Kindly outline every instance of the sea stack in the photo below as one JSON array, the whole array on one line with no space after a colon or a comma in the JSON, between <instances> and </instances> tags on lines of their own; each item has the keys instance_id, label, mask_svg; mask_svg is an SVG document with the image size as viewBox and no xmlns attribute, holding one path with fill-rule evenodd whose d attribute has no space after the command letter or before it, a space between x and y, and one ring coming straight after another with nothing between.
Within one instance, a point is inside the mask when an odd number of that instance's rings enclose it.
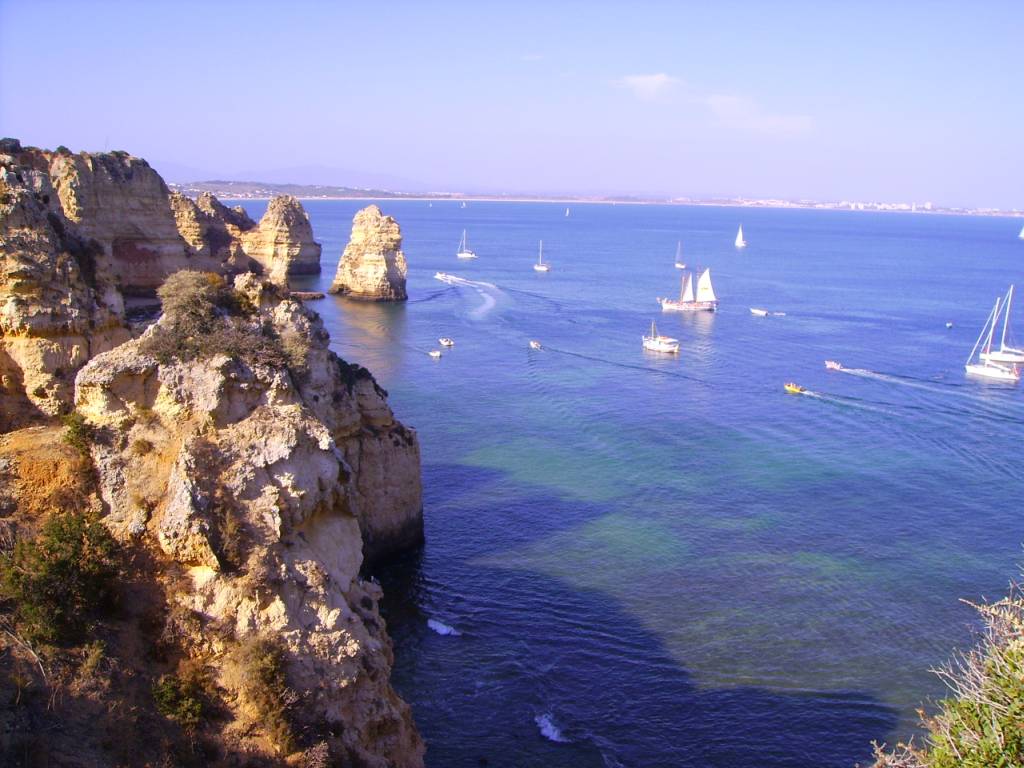
<instances>
[{"instance_id":1,"label":"sea stack","mask_svg":"<svg viewBox=\"0 0 1024 768\"><path fill-rule=\"evenodd\" d=\"M357 212L354 218L350 240L344 251L330 292L345 295L355 299L373 301L403 301L407 299L406 284L407 264L401 249L402 237L398 223L393 217L383 215L378 206L371 205Z\"/></svg>"},{"instance_id":2,"label":"sea stack","mask_svg":"<svg viewBox=\"0 0 1024 768\"><path fill-rule=\"evenodd\" d=\"M272 199L258 225L242 237L246 254L261 264L270 279L279 284L286 284L288 276L302 274L316 274L320 272L321 245L315 241L308 215L297 198L290 195L280 195Z\"/></svg>"}]
</instances>

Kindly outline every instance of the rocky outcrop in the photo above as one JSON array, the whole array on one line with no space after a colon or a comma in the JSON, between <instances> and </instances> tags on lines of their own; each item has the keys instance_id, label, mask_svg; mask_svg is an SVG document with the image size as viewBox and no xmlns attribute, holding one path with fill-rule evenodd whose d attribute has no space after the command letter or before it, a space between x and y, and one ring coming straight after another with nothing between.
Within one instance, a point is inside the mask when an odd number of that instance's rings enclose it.
<instances>
[{"instance_id":1,"label":"rocky outcrop","mask_svg":"<svg viewBox=\"0 0 1024 768\"><path fill-rule=\"evenodd\" d=\"M392 216L384 216L376 205L370 205L357 213L354 218L350 240L343 253L330 291L357 299L375 301L403 301L407 299L406 284L407 264L401 249L402 237L398 223Z\"/></svg>"},{"instance_id":2,"label":"rocky outcrop","mask_svg":"<svg viewBox=\"0 0 1024 768\"><path fill-rule=\"evenodd\" d=\"M107 350L130 337L123 320L123 301L103 264L109 255L98 241L80 236L64 215L48 176L46 158L36 152L30 155L28 164L15 163L13 158L23 153L19 145L7 142L4 147L15 154L1 154L0 181L0 432L8 431L42 416L53 416L63 411L71 399L75 373L93 354Z\"/></svg>"},{"instance_id":3,"label":"rocky outcrop","mask_svg":"<svg viewBox=\"0 0 1024 768\"><path fill-rule=\"evenodd\" d=\"M262 727L231 664L238 646L253 637L270 638L283 648L288 685L297 695L288 712L298 731L327 741L335 765L421 766L424 749L407 706L389 685L392 651L378 608L381 588L360 578L364 546L370 555L423 536L417 435L395 419L380 388L366 370L348 364L327 349L328 338L317 315L253 275L241 275L234 286L256 313L243 321L253 334L268 334L286 346L289 366L271 366L214 353L200 359L159 361L147 354L147 339L160 332L160 323L138 338L94 358L78 373L76 407L89 423L111 437L92 446L109 527L120 539L148 543L185 576L177 581L172 600L205 628L188 636L188 653L211 661L235 719L232 729L240 743L256 748L253 735Z\"/></svg>"},{"instance_id":4,"label":"rocky outcrop","mask_svg":"<svg viewBox=\"0 0 1024 768\"><path fill-rule=\"evenodd\" d=\"M242 238L246 253L261 264L268 277L278 284L286 284L289 275L316 274L320 272L321 245L314 240L308 215L299 201L291 195L280 195L271 200L265 213L256 227L248 231Z\"/></svg>"},{"instance_id":5,"label":"rocky outcrop","mask_svg":"<svg viewBox=\"0 0 1024 768\"><path fill-rule=\"evenodd\" d=\"M208 194L195 201L171 192L146 161L123 152L74 154L63 148L54 152L23 146L15 139L0 139L0 432L42 416L53 416L70 406L73 375L90 357L128 339L124 297L151 296L168 275L186 268L231 276L247 271L263 272L284 285L288 274L309 271L319 259L319 246L313 240L308 218L298 201L290 197L273 200L259 225L239 207L228 208Z\"/></svg>"}]
</instances>

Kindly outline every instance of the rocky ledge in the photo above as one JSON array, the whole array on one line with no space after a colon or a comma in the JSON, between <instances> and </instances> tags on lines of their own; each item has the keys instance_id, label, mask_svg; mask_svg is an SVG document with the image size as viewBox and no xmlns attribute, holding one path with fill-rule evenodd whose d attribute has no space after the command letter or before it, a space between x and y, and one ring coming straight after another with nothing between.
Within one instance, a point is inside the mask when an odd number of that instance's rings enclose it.
<instances>
[{"instance_id":1,"label":"rocky ledge","mask_svg":"<svg viewBox=\"0 0 1024 768\"><path fill-rule=\"evenodd\" d=\"M356 299L374 301L403 301L407 299L406 284L407 264L401 248L402 237L398 223L393 217L383 215L378 205L370 205L355 214L349 242L344 251L333 282L330 291Z\"/></svg>"}]
</instances>

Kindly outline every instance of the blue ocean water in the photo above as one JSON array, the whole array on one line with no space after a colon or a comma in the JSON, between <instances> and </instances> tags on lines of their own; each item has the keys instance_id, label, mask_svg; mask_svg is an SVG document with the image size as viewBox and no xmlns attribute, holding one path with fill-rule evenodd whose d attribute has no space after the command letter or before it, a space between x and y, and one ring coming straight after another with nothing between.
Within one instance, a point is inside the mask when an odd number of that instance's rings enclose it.
<instances>
[{"instance_id":1,"label":"blue ocean water","mask_svg":"<svg viewBox=\"0 0 1024 768\"><path fill-rule=\"evenodd\" d=\"M973 612L959 601L1001 595L1020 562L1024 392L965 379L962 366L995 298L1012 282L1024 283L1024 243L1016 239L1018 223L1008 219L705 207L578 205L521 203L382 201L403 227L410 301L402 305L363 304L332 297L316 303L340 355L371 368L401 419L418 430L422 442L427 542L423 551L381 574L396 657L394 684L411 704L433 766L846 766L870 760L870 742L905 739L915 732L915 707L944 693L930 669L972 640ZM654 299L680 290L674 259L678 239L687 263L710 267L722 304L718 314L663 315ZM300 287L327 288L361 201L310 201L305 204L324 249L323 273ZM683 343L678 358L644 353L640 341L651 321ZM463 228L480 259L463 263L453 257ZM439 361L427 355L441 335L457 342ZM792 379L810 389L811 396L785 395L781 384ZM551 273L531 270L541 238ZM451 287L432 278L439 269L468 281ZM741 222L750 246L739 252L731 243ZM827 372L823 360L837 359L854 372ZM750 306L786 313L784 317L754 318ZM253 201L244 206L257 217L266 204Z\"/></svg>"}]
</instances>

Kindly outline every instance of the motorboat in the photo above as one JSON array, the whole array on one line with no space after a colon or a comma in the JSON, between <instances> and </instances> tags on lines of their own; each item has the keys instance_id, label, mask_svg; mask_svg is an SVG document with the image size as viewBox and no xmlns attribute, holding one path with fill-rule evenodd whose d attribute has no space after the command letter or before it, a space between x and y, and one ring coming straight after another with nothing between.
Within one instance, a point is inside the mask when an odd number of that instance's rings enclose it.
<instances>
[{"instance_id":1,"label":"motorboat","mask_svg":"<svg viewBox=\"0 0 1024 768\"><path fill-rule=\"evenodd\" d=\"M843 370L843 366L838 362L834 360L826 360L825 365L826 369L839 371Z\"/></svg>"},{"instance_id":2,"label":"motorboat","mask_svg":"<svg viewBox=\"0 0 1024 768\"><path fill-rule=\"evenodd\" d=\"M767 317L770 313L766 310L757 308L750 308L750 313L757 317Z\"/></svg>"},{"instance_id":3,"label":"motorboat","mask_svg":"<svg viewBox=\"0 0 1024 768\"><path fill-rule=\"evenodd\" d=\"M945 327L948 329L952 329L954 324L950 321L949 321L945 323Z\"/></svg>"},{"instance_id":4,"label":"motorboat","mask_svg":"<svg viewBox=\"0 0 1024 768\"><path fill-rule=\"evenodd\" d=\"M439 344L445 347L453 347L455 344L454 340L448 337L442 337L438 339Z\"/></svg>"},{"instance_id":5,"label":"motorboat","mask_svg":"<svg viewBox=\"0 0 1024 768\"><path fill-rule=\"evenodd\" d=\"M442 354L440 350L432 350L429 352L429 356L435 359L437 359L441 358Z\"/></svg>"},{"instance_id":6,"label":"motorboat","mask_svg":"<svg viewBox=\"0 0 1024 768\"><path fill-rule=\"evenodd\" d=\"M654 320L652 322L650 334L642 336L643 344L643 348L652 351L666 353L678 353L679 349L679 341L674 338L665 336L658 334Z\"/></svg>"},{"instance_id":7,"label":"motorboat","mask_svg":"<svg viewBox=\"0 0 1024 768\"><path fill-rule=\"evenodd\" d=\"M543 347L540 342L536 340L529 340L529 347L534 350L539 350Z\"/></svg>"},{"instance_id":8,"label":"motorboat","mask_svg":"<svg viewBox=\"0 0 1024 768\"><path fill-rule=\"evenodd\" d=\"M784 383L784 388L787 393L794 394L802 394L806 392L805 388L795 383L791 382Z\"/></svg>"}]
</instances>

